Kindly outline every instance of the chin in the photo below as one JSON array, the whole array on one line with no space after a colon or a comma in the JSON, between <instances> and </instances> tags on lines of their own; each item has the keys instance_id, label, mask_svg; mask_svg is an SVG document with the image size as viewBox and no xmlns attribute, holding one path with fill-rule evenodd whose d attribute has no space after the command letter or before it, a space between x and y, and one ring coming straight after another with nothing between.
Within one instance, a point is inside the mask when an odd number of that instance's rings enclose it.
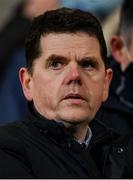
<instances>
[{"instance_id":1,"label":"chin","mask_svg":"<svg viewBox=\"0 0 133 180\"><path fill-rule=\"evenodd\" d=\"M69 111L66 113L67 112L62 113L64 112L61 113L59 118L63 121L71 123L80 123L87 122L88 120L88 123L90 118L88 114L89 113L81 112L77 112Z\"/></svg>"}]
</instances>

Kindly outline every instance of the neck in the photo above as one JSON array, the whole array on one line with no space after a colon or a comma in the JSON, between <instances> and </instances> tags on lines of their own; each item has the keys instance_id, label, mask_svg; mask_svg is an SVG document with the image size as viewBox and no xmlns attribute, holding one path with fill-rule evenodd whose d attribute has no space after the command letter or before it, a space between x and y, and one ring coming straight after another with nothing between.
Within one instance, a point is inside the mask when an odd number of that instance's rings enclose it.
<instances>
[{"instance_id":1,"label":"neck","mask_svg":"<svg viewBox=\"0 0 133 180\"><path fill-rule=\"evenodd\" d=\"M74 136L79 143L82 143L84 141L88 130L88 126L82 127L80 126L77 131L78 132L75 132Z\"/></svg>"},{"instance_id":2,"label":"neck","mask_svg":"<svg viewBox=\"0 0 133 180\"><path fill-rule=\"evenodd\" d=\"M88 124L84 123L86 124L79 123L77 124L73 123L63 122L64 126L70 131L71 131L71 132L75 138L79 143L82 143L85 139L88 129Z\"/></svg>"}]
</instances>

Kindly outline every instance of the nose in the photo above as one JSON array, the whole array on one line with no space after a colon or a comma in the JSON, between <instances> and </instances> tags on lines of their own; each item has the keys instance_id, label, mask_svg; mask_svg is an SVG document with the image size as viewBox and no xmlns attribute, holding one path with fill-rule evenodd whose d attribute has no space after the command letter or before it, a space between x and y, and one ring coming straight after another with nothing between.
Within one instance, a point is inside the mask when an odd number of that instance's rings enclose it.
<instances>
[{"instance_id":1,"label":"nose","mask_svg":"<svg viewBox=\"0 0 133 180\"><path fill-rule=\"evenodd\" d=\"M69 65L69 69L66 77L66 83L68 84L75 83L80 84L81 83L80 76L80 71L77 63L75 62L74 62Z\"/></svg>"}]
</instances>

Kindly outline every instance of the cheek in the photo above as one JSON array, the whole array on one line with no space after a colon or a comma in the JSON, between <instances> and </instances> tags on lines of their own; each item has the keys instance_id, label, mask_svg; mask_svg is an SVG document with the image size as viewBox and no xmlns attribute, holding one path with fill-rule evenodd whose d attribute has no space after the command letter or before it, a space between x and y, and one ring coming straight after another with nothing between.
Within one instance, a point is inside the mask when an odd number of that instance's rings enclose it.
<instances>
[{"instance_id":1,"label":"cheek","mask_svg":"<svg viewBox=\"0 0 133 180\"><path fill-rule=\"evenodd\" d=\"M54 90L53 92L54 86L54 82L50 80L46 80L45 79L41 82L40 83L39 87L38 85L39 90L38 88L38 94L42 96L49 97L53 96Z\"/></svg>"},{"instance_id":2,"label":"cheek","mask_svg":"<svg viewBox=\"0 0 133 180\"><path fill-rule=\"evenodd\" d=\"M91 97L90 106L92 110L93 115L95 115L98 110L100 107L103 101L103 88L100 87L102 86L99 86L98 84L94 86L95 88L91 90L91 94L90 95Z\"/></svg>"},{"instance_id":3,"label":"cheek","mask_svg":"<svg viewBox=\"0 0 133 180\"><path fill-rule=\"evenodd\" d=\"M104 83L103 79L97 78L93 79L88 83L88 92L89 92L92 104L101 104L103 98L104 88Z\"/></svg>"},{"instance_id":4,"label":"cheek","mask_svg":"<svg viewBox=\"0 0 133 180\"><path fill-rule=\"evenodd\" d=\"M57 92L59 91L58 88L59 85L55 82L57 82L56 80L52 80L49 78L50 79L46 78L48 79L43 78L39 78L38 81L37 80L34 86L34 97L38 103L44 104L46 105L50 105L51 103L51 105L56 103L56 99L58 96Z\"/></svg>"}]
</instances>

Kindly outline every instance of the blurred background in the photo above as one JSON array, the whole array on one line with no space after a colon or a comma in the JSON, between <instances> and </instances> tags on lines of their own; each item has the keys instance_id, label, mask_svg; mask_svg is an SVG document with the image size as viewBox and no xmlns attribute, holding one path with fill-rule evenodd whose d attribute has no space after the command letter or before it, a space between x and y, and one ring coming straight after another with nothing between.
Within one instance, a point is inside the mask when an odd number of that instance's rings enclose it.
<instances>
[{"instance_id":1,"label":"blurred background","mask_svg":"<svg viewBox=\"0 0 133 180\"><path fill-rule=\"evenodd\" d=\"M0 0L0 103L0 125L9 122L17 120L22 119L25 109L26 101L23 95L18 77L18 71L21 66L25 66L24 43L25 37L31 22L34 17L49 9L55 9L62 6L69 7L77 8L89 11L98 17L101 22L103 27L104 33L108 48L108 54L109 52L109 40L111 36L117 29L120 7L123 0Z\"/></svg>"},{"instance_id":2,"label":"blurred background","mask_svg":"<svg viewBox=\"0 0 133 180\"><path fill-rule=\"evenodd\" d=\"M119 16L119 9L121 5L122 0L58 0L61 6L72 7L76 7L84 10L88 10L95 14L96 15L101 19L105 21L103 21L104 32L105 30L105 35L108 36L108 33L111 33L111 31L115 30L115 23L117 27L117 24ZM0 30L4 25L11 17L13 15L17 5L24 0L0 0ZM111 29L105 26L109 24L110 24L112 19L113 19L113 25ZM109 22L106 22L106 18L107 18ZM45 0L44 1L45 3ZM107 32L108 31L110 32Z\"/></svg>"},{"instance_id":3,"label":"blurred background","mask_svg":"<svg viewBox=\"0 0 133 180\"><path fill-rule=\"evenodd\" d=\"M10 16L13 12L15 7L21 0L0 0L0 30L2 27L10 17Z\"/></svg>"}]
</instances>

